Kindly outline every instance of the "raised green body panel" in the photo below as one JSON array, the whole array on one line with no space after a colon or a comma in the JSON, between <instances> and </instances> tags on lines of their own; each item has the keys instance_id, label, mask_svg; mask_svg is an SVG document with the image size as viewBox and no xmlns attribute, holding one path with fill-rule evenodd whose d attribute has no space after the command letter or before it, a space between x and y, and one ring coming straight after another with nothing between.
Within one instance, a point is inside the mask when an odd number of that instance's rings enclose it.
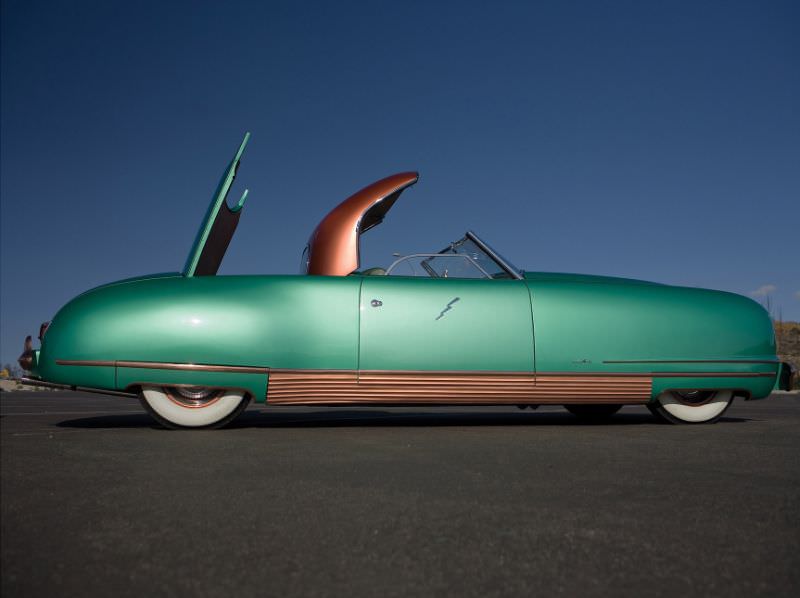
<instances>
[{"instance_id":1,"label":"raised green body panel","mask_svg":"<svg viewBox=\"0 0 800 598\"><path fill-rule=\"evenodd\" d=\"M392 277L364 277L361 295L360 369L365 370L401 370L534 371L532 320L529 293L524 281L475 279ZM373 300L382 302L379 306L372 306Z\"/></svg>"}]
</instances>

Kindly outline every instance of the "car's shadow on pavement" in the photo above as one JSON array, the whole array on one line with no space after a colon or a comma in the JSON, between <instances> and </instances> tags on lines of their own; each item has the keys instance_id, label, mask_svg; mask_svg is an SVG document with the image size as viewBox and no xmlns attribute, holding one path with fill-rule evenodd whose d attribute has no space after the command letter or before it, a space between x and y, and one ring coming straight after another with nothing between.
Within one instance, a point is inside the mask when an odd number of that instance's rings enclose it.
<instances>
[{"instance_id":1,"label":"car's shadow on pavement","mask_svg":"<svg viewBox=\"0 0 800 598\"><path fill-rule=\"evenodd\" d=\"M390 411L361 409L357 410L344 410L338 408L315 411L282 413L278 411L248 410L224 429L231 430L254 428L317 428L356 427L412 427L523 426L609 427L639 425L665 425L648 413L620 413L610 418L596 421L582 420L566 412L538 412L481 413L452 411L446 412L410 412L394 413ZM90 429L129 428L161 428L146 414L133 414L107 415L65 420L57 423L57 427ZM722 417L719 423L743 423L751 420L743 418Z\"/></svg>"}]
</instances>

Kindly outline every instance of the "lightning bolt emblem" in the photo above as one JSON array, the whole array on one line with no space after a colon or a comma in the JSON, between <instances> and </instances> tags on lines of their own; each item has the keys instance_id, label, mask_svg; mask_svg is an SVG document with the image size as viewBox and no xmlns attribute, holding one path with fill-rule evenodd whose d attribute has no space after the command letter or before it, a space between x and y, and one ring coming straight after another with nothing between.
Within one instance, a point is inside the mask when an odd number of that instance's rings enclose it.
<instances>
[{"instance_id":1,"label":"lightning bolt emblem","mask_svg":"<svg viewBox=\"0 0 800 598\"><path fill-rule=\"evenodd\" d=\"M450 301L445 308L435 319L437 321L442 318L445 314L447 312L451 310L453 305L461 299L458 297L456 297Z\"/></svg>"}]
</instances>

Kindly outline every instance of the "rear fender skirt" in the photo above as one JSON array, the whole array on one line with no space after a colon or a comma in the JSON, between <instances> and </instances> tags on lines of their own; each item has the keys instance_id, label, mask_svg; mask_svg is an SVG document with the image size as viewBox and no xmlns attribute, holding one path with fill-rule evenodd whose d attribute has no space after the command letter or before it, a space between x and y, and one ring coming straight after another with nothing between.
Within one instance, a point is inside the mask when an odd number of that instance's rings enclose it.
<instances>
[{"instance_id":1,"label":"rear fender skirt","mask_svg":"<svg viewBox=\"0 0 800 598\"><path fill-rule=\"evenodd\" d=\"M653 384L653 399L663 392L675 390L732 390L735 396L744 397L748 400L765 398L771 394L775 379L775 373L739 373L725 374L712 372L702 375L695 373L687 373L680 377L675 377L673 373L668 377L660 377L656 373Z\"/></svg>"},{"instance_id":2,"label":"rear fender skirt","mask_svg":"<svg viewBox=\"0 0 800 598\"><path fill-rule=\"evenodd\" d=\"M212 388L226 388L242 390L251 396L257 402L263 402L266 396L267 380L266 372L261 374L181 370L167 370L144 368L117 367L117 379L118 387L126 389L137 388L143 385L162 386L200 386Z\"/></svg>"},{"instance_id":3,"label":"rear fender skirt","mask_svg":"<svg viewBox=\"0 0 800 598\"><path fill-rule=\"evenodd\" d=\"M64 378L75 381L75 385L88 385L83 381L88 373L97 378L96 372L103 372L101 388L106 386L112 389L124 390L126 394L136 391L143 385L166 386L202 386L242 390L250 395L257 402L264 402L266 395L268 369L263 367L161 362L129 361L56 360L56 364L66 372Z\"/></svg>"}]
</instances>

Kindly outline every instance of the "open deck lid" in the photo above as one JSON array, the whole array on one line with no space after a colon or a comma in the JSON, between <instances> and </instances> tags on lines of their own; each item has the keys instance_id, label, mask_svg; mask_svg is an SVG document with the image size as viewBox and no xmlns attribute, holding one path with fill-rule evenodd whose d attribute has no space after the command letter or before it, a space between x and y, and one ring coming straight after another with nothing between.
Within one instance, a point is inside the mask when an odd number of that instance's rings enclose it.
<instances>
[{"instance_id":1,"label":"open deck lid","mask_svg":"<svg viewBox=\"0 0 800 598\"><path fill-rule=\"evenodd\" d=\"M235 179L243 152L250 137L249 131L245 136L236 153L223 175L213 196L189 254L182 274L187 277L198 276L211 276L216 274L238 224L241 211L249 190L245 190L239 202L232 208L227 205L227 195Z\"/></svg>"},{"instance_id":2,"label":"open deck lid","mask_svg":"<svg viewBox=\"0 0 800 598\"><path fill-rule=\"evenodd\" d=\"M360 267L360 251L359 242L361 234L381 223L402 192L407 188L417 182L419 174L415 172L403 172L382 179L368 186L346 199L327 214L312 233L307 248L308 252L306 270L307 274L338 276L346 276Z\"/></svg>"}]
</instances>

